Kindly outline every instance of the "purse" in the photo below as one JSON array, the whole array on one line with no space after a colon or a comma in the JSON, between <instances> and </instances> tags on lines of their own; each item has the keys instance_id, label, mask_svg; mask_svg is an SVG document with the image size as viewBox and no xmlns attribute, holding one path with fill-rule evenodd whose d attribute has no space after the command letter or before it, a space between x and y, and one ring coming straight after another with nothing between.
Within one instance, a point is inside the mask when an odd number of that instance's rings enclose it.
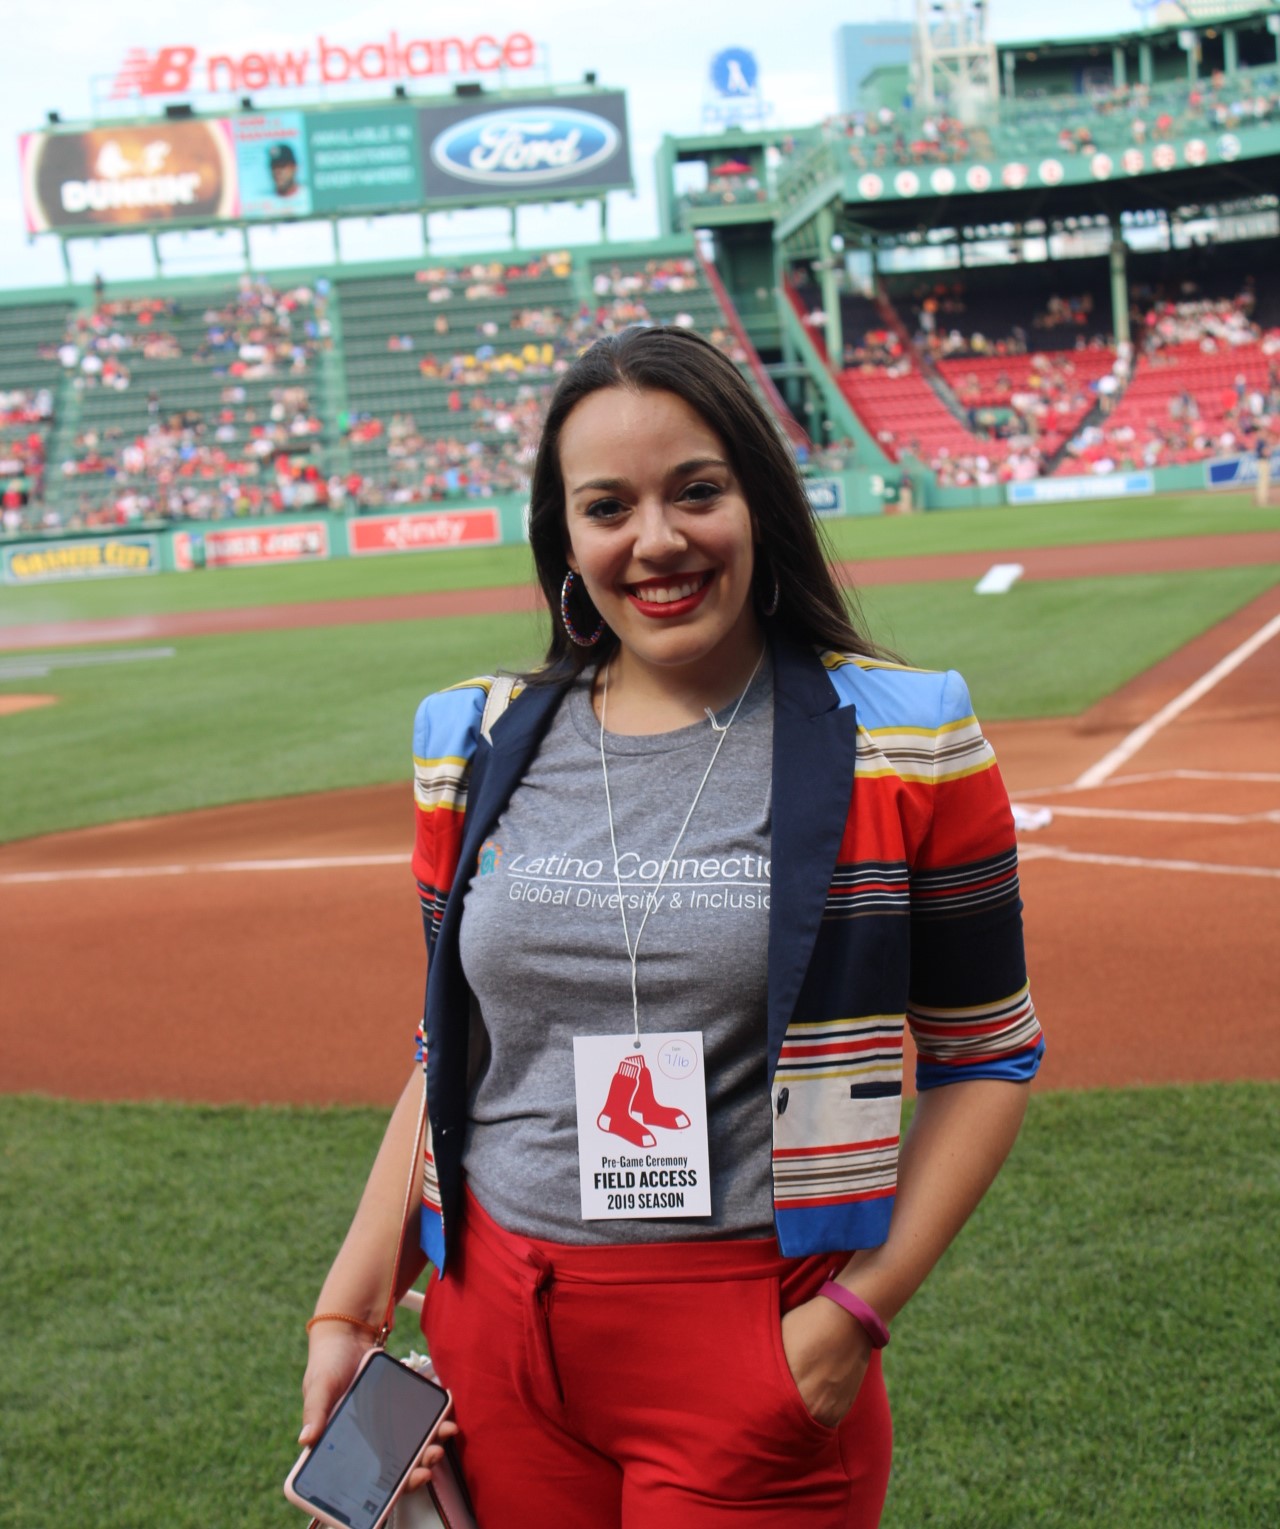
<instances>
[{"instance_id":1,"label":"purse","mask_svg":"<svg viewBox=\"0 0 1280 1529\"><path fill-rule=\"evenodd\" d=\"M450 1440L445 1446L445 1456L432 1472L432 1480L423 1487L401 1495L394 1506L387 1529L478 1529L453 1446ZM395 1276L399 1268L405 1233L419 1175L426 1110L426 1092L424 1083L399 1239L395 1254L387 1312L382 1328L382 1345L390 1330L395 1304ZM412 1352L403 1363L441 1384L429 1355ZM423 1304L422 1293L410 1290L403 1295L398 1304L420 1316Z\"/></svg>"}]
</instances>

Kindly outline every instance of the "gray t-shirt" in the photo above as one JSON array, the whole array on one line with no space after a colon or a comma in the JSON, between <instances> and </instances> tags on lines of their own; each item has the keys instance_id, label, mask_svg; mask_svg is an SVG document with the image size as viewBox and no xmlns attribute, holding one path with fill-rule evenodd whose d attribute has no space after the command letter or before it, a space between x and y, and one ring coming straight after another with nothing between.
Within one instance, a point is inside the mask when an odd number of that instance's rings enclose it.
<instances>
[{"instance_id":1,"label":"gray t-shirt","mask_svg":"<svg viewBox=\"0 0 1280 1529\"><path fill-rule=\"evenodd\" d=\"M635 1220L581 1220L573 1059L574 1035L632 1034L631 975L618 905L600 758L600 730L585 677L571 689L479 858L466 893L460 935L461 964L473 992L471 1089L464 1166L472 1192L501 1225L520 1234L575 1244L772 1236L771 1111L766 1062L766 1003L771 836L772 670L767 658L742 703L645 924L637 964L641 1032L703 1031L707 1080L712 1216ZM605 735L620 872L631 940L718 741L709 721L656 736Z\"/></svg>"}]
</instances>

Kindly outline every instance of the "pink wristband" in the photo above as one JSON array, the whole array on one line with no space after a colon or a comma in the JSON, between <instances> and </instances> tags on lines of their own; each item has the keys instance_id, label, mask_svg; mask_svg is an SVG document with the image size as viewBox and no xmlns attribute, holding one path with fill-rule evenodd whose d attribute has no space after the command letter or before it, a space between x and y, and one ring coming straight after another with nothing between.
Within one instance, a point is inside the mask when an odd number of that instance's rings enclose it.
<instances>
[{"instance_id":1,"label":"pink wristband","mask_svg":"<svg viewBox=\"0 0 1280 1529\"><path fill-rule=\"evenodd\" d=\"M881 1349L889 1342L890 1334L887 1326L870 1305L831 1278L820 1287L817 1293L831 1300L848 1311L863 1328L873 1349Z\"/></svg>"}]
</instances>

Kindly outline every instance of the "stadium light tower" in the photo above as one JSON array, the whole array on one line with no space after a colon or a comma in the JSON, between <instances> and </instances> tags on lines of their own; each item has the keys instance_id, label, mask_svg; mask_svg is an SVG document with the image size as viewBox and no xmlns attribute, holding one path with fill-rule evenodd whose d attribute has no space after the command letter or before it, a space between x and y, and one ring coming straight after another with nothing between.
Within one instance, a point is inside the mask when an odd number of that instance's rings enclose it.
<instances>
[{"instance_id":1,"label":"stadium light tower","mask_svg":"<svg viewBox=\"0 0 1280 1529\"><path fill-rule=\"evenodd\" d=\"M972 122L997 101L998 93L997 57L994 43L989 40L987 27L988 7L984 0L916 0L916 23L913 65L919 103L928 110L941 105L963 122Z\"/></svg>"}]
</instances>

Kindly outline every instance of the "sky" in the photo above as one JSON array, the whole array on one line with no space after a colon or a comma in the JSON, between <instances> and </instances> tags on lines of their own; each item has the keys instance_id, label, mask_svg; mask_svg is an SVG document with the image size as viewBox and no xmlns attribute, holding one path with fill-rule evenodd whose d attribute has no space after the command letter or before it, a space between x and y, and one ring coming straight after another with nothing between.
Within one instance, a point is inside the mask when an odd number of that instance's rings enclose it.
<instances>
[{"instance_id":1,"label":"sky","mask_svg":"<svg viewBox=\"0 0 1280 1529\"><path fill-rule=\"evenodd\" d=\"M202 55L315 46L316 36L347 45L383 40L393 28L403 37L530 34L539 46L539 66L526 79L572 83L593 69L601 85L627 90L635 193L611 193L609 211L611 238L650 238L659 232L652 162L663 133L700 133L711 57L726 46L749 49L759 62L761 95L772 106L771 125L804 127L837 109L833 38L839 25L913 15L907 0L700 0L644 0L640 5L585 4L575 0L470 0L411 5L402 0L371 0L359 7L330 0L226 0L187 9L143 0L0 0L5 39L5 84L0 96L0 287L60 285L65 277L56 238L28 239L23 223L18 177L18 134L44 126L48 110L58 110L64 122L84 120L91 112L92 80L113 76L131 47L195 46ZM147 277L154 269L146 240L122 237L72 246L75 280ZM412 256L421 247L417 218L349 222L343 230L343 257L352 260ZM324 262L331 250L327 231L300 227L253 230L253 255L260 267ZM549 213L532 208L521 215L520 242L535 248L592 241L598 226L596 210L567 207ZM433 218L432 245L442 254L503 246L508 227L505 213L483 212ZM166 275L225 267L239 250L239 237L195 233L166 240ZM1076 0L1060 35L1135 29L1142 22L1137 8L1114 0ZM991 30L996 41L1045 36L1045 10L1040 0L990 0ZM369 96L390 94L389 87L370 87ZM290 95L300 105L308 96L300 89Z\"/></svg>"}]
</instances>

